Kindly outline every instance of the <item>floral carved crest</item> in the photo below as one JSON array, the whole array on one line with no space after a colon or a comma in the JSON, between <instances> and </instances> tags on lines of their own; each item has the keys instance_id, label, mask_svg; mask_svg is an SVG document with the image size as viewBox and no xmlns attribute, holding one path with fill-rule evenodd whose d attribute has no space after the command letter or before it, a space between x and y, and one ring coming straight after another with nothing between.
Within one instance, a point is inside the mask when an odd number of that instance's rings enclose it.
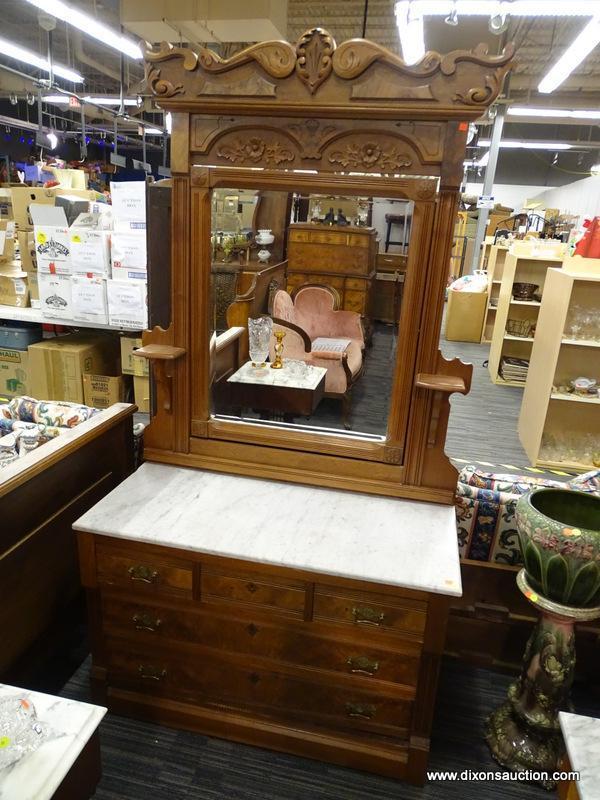
<instances>
[{"instance_id":1,"label":"floral carved crest","mask_svg":"<svg viewBox=\"0 0 600 800\"><path fill-rule=\"evenodd\" d=\"M247 139L236 139L229 143L220 145L217 149L216 155L234 163L241 163L248 162L257 163L261 161L268 163L280 164L293 161L296 155L278 140L268 142L260 137L255 136Z\"/></svg>"},{"instance_id":2,"label":"floral carved crest","mask_svg":"<svg viewBox=\"0 0 600 800\"><path fill-rule=\"evenodd\" d=\"M361 144L353 142L346 144L343 149L332 152L329 156L329 163L338 164L345 168L367 169L376 168L386 171L393 170L403 167L408 167L412 165L412 158L396 146L385 148L381 146L375 141L369 141Z\"/></svg>"}]
</instances>

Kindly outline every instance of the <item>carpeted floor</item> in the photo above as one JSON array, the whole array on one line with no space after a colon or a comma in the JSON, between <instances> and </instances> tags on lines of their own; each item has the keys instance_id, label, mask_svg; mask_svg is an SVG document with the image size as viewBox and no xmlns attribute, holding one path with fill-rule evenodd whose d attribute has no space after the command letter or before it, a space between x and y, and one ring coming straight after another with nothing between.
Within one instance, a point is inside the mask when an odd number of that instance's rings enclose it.
<instances>
[{"instance_id":1,"label":"carpeted floor","mask_svg":"<svg viewBox=\"0 0 600 800\"><path fill-rule=\"evenodd\" d=\"M108 714L101 726L103 775L94 800L308 800L537 800L545 800L552 795L537 786L503 782L471 783L430 782L421 788L378 776L155 725ZM430 765L431 770L497 770L483 739L484 718L504 699L508 678L502 674L469 667L454 661L444 661L434 723ZM64 696L79 700L88 700L89 659L80 668L60 693ZM577 686L573 696L577 712L600 715L600 703L591 701Z\"/></svg>"}]
</instances>

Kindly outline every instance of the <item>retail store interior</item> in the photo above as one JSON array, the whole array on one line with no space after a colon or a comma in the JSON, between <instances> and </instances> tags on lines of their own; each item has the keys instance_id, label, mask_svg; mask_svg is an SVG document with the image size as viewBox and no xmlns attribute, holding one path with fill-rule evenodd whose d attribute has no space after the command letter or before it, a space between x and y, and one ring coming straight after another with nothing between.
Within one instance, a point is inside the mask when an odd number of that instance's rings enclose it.
<instances>
[{"instance_id":1,"label":"retail store interior","mask_svg":"<svg viewBox=\"0 0 600 800\"><path fill-rule=\"evenodd\" d=\"M600 800L600 11L597 0L288 0L197 0L2 0L0 35L0 659L0 799L5 800L238 800L445 798Z\"/></svg>"}]
</instances>

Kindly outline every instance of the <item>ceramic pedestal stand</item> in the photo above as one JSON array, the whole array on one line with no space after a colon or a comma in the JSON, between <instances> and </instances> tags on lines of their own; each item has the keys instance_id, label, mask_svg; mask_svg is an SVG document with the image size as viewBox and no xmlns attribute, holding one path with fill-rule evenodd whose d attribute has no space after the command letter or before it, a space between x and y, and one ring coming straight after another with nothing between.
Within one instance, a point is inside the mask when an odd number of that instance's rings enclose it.
<instances>
[{"instance_id":1,"label":"ceramic pedestal stand","mask_svg":"<svg viewBox=\"0 0 600 800\"><path fill-rule=\"evenodd\" d=\"M544 771L550 774L559 769L559 762L563 752L563 744L558 721L558 711L569 710L569 698L575 663L574 623L600 618L600 608L577 608L559 604L537 593L530 586L524 569L518 573L517 584L521 592L541 613L541 618L534 629L526 647L521 676L509 686L507 701L494 712L487 721L486 740L496 761L513 771ZM539 780L546 789L554 788L555 782Z\"/></svg>"}]
</instances>

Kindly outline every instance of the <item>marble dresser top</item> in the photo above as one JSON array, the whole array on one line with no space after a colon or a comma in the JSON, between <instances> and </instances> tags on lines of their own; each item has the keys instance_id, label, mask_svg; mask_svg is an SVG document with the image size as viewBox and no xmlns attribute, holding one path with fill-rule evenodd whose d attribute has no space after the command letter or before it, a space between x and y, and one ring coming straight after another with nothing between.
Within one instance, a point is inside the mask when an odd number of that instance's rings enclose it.
<instances>
[{"instance_id":1,"label":"marble dresser top","mask_svg":"<svg viewBox=\"0 0 600 800\"><path fill-rule=\"evenodd\" d=\"M145 462L138 470L74 523L77 530L226 557L449 595L460 596L462 592L454 507L300 485Z\"/></svg>"},{"instance_id":2,"label":"marble dresser top","mask_svg":"<svg viewBox=\"0 0 600 800\"><path fill-rule=\"evenodd\" d=\"M44 741L36 751L0 771L0 800L50 800L73 765L105 715L106 708L0 684L0 698L16 695L24 697L33 703L38 719L49 726L57 736Z\"/></svg>"},{"instance_id":3,"label":"marble dresser top","mask_svg":"<svg viewBox=\"0 0 600 800\"><path fill-rule=\"evenodd\" d=\"M576 785L581 800L600 800L600 719L560 711L559 720L571 764L573 770L580 773L580 779Z\"/></svg>"}]
</instances>

